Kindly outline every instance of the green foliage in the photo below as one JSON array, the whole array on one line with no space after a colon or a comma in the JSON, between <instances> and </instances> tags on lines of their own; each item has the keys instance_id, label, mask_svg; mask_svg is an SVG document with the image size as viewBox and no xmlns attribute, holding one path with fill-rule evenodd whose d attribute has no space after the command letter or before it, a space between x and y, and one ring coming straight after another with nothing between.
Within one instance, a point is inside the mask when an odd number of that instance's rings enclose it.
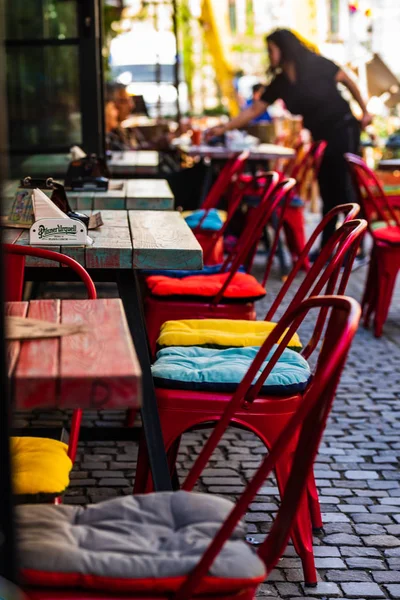
<instances>
[{"instance_id":1,"label":"green foliage","mask_svg":"<svg viewBox=\"0 0 400 600\"><path fill-rule=\"evenodd\" d=\"M178 6L178 12L177 17L178 25L178 29L181 38L182 58L184 75L188 90L189 107L193 108L193 80L195 72L195 65L193 56L194 48L192 30L192 16L188 0L181 0L177 2Z\"/></svg>"}]
</instances>

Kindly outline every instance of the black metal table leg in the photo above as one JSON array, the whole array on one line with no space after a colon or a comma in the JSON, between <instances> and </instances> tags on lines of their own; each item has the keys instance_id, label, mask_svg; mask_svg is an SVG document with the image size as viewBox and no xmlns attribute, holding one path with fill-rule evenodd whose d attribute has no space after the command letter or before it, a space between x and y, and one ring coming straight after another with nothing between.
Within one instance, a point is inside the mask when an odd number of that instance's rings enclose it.
<instances>
[{"instance_id":1,"label":"black metal table leg","mask_svg":"<svg viewBox=\"0 0 400 600\"><path fill-rule=\"evenodd\" d=\"M171 481L161 428L151 369L150 356L146 333L140 287L136 270L118 271L117 280L120 297L123 303L128 323L142 370L143 388L143 405L141 411L144 432L155 491L172 491Z\"/></svg>"}]
</instances>

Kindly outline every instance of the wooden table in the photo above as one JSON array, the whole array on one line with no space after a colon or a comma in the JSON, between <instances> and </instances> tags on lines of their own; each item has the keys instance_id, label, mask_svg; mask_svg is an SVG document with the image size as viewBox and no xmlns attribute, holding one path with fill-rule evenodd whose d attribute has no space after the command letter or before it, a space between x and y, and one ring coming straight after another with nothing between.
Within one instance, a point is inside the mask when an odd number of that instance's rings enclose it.
<instances>
[{"instance_id":1,"label":"wooden table","mask_svg":"<svg viewBox=\"0 0 400 600\"><path fill-rule=\"evenodd\" d=\"M111 173L115 176L125 177L149 175L150 176L156 176L159 172L159 152L151 150L139 150L135 151L124 151L120 152L116 151L112 153L112 158L107 162Z\"/></svg>"},{"instance_id":2,"label":"wooden table","mask_svg":"<svg viewBox=\"0 0 400 600\"><path fill-rule=\"evenodd\" d=\"M198 156L202 158L209 158L213 160L226 160L241 151L237 150L232 150L225 147L202 145L197 146L195 145L189 146L183 145L178 147L182 152L190 156ZM270 160L286 158L291 158L295 156L295 150L281 146L272 144L261 144L250 149L249 160L256 161Z\"/></svg>"},{"instance_id":3,"label":"wooden table","mask_svg":"<svg viewBox=\"0 0 400 600\"><path fill-rule=\"evenodd\" d=\"M57 323L72 324L82 324L88 328L88 332L59 338L10 341L7 345L8 371L12 384L14 408L22 410L42 408L67 409L75 408L90 409L119 409L139 408L142 403L141 369L132 341L121 299L100 299L96 300L38 300L29 302L15 302L6 304L6 315L33 318Z\"/></svg>"},{"instance_id":4,"label":"wooden table","mask_svg":"<svg viewBox=\"0 0 400 600\"><path fill-rule=\"evenodd\" d=\"M124 180L112 179L109 183L109 189L105 191L66 191L72 209L80 211L85 210L101 209L156 210L174 210L174 196L166 179L132 179ZM7 181L3 188L3 196L2 213L7 215L12 203L19 188L19 180ZM43 190L50 197L52 190Z\"/></svg>"},{"instance_id":5,"label":"wooden table","mask_svg":"<svg viewBox=\"0 0 400 600\"><path fill-rule=\"evenodd\" d=\"M157 151L137 150L139 151L130 151L112 152L111 157L107 162L109 168L112 175L125 177L136 176L153 176L158 174L159 170L159 154ZM70 154L39 154L30 156L22 162L21 169L21 176L64 178L70 162Z\"/></svg>"},{"instance_id":6,"label":"wooden table","mask_svg":"<svg viewBox=\"0 0 400 600\"><path fill-rule=\"evenodd\" d=\"M57 250L78 260L89 272L95 282L116 282L126 315L129 327L139 359L142 371L144 396L145 400L141 411L144 431L146 438L155 490L171 490L171 484L158 413L151 368L139 281L137 275L138 269L202 269L202 250L195 237L179 213L170 211L102 211L104 224L99 230L89 233L94 240L93 247L54 246L50 249ZM76 280L74 273L54 262L27 257L25 275L26 281L67 281ZM28 230L4 229L3 241L9 243L28 244Z\"/></svg>"}]
</instances>

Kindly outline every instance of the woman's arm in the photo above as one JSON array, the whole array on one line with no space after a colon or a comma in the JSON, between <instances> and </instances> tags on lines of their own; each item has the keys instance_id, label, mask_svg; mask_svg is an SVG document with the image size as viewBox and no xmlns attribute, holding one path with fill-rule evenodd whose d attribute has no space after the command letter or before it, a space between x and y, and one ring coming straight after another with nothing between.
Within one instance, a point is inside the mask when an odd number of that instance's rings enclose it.
<instances>
[{"instance_id":1,"label":"woman's arm","mask_svg":"<svg viewBox=\"0 0 400 600\"><path fill-rule=\"evenodd\" d=\"M363 113L361 124L363 129L372 122L372 116L368 112L366 104L357 85L355 81L347 75L344 71L340 69L337 73L336 78L337 83L341 83L349 90L353 97L359 105Z\"/></svg>"},{"instance_id":2,"label":"woman's arm","mask_svg":"<svg viewBox=\"0 0 400 600\"><path fill-rule=\"evenodd\" d=\"M214 127L207 132L207 137L221 135L227 131L235 129L239 129L243 127L266 111L268 104L260 100L256 100L252 105L244 110L236 117L230 120L228 123Z\"/></svg>"}]
</instances>

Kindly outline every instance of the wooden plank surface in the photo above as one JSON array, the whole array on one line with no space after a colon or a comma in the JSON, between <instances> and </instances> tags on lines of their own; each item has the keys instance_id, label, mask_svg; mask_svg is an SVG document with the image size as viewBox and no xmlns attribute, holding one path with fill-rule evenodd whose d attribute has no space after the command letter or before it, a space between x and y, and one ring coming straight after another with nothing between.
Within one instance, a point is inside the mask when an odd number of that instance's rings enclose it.
<instances>
[{"instance_id":1,"label":"wooden plank surface","mask_svg":"<svg viewBox=\"0 0 400 600\"><path fill-rule=\"evenodd\" d=\"M60 408L74 407L118 409L141 406L141 370L132 342L122 305L121 299L103 299L95 301L62 300L61 311L61 322L71 324L85 324L90 332L61 338L60 383Z\"/></svg>"},{"instance_id":2,"label":"wooden plank surface","mask_svg":"<svg viewBox=\"0 0 400 600\"><path fill-rule=\"evenodd\" d=\"M122 180L117 180L113 179L109 181L109 186L108 190L103 192L97 191L94 193L93 204L94 209L126 209L126 182Z\"/></svg>"},{"instance_id":3,"label":"wooden plank surface","mask_svg":"<svg viewBox=\"0 0 400 600\"><path fill-rule=\"evenodd\" d=\"M57 406L57 381L59 369L59 350L60 342L59 338L27 340L22 342L17 365L14 372L14 399L17 409L27 409ZM60 300L40 300L30 302L27 317L58 323L60 315Z\"/></svg>"},{"instance_id":4,"label":"wooden plank surface","mask_svg":"<svg viewBox=\"0 0 400 600\"><path fill-rule=\"evenodd\" d=\"M51 260L35 257L27 256L26 261L26 266L33 267L60 267L60 263ZM21 234L18 239L15 243L21 245L30 246L29 237L29 230L25 229L26 230L22 230ZM61 248L59 245L40 245L40 248L49 250L57 252L60 252Z\"/></svg>"},{"instance_id":5,"label":"wooden plank surface","mask_svg":"<svg viewBox=\"0 0 400 600\"><path fill-rule=\"evenodd\" d=\"M108 165L111 173L115 175L143 174L155 174L158 172L159 164L159 153L156 151L152 151L133 151L113 152L111 160L108 161Z\"/></svg>"},{"instance_id":6,"label":"wooden plank surface","mask_svg":"<svg viewBox=\"0 0 400 600\"><path fill-rule=\"evenodd\" d=\"M193 233L178 212L168 211L129 211L129 220L132 238L133 250L133 267L139 269L201 269L203 265L201 248Z\"/></svg>"},{"instance_id":7,"label":"wooden plank surface","mask_svg":"<svg viewBox=\"0 0 400 600\"><path fill-rule=\"evenodd\" d=\"M19 354L20 350L21 342L17 340L7 342L6 347L6 358L7 362L8 376L10 377L14 370ZM5 304L5 316L14 316L25 317L28 309L28 302L9 302Z\"/></svg>"},{"instance_id":8,"label":"wooden plank surface","mask_svg":"<svg viewBox=\"0 0 400 600\"><path fill-rule=\"evenodd\" d=\"M226 147L202 145L196 146L181 145L179 147L181 151L190 156L210 157L216 159L224 160L228 159L239 152L246 149L240 150L226 148ZM250 151L249 160L271 160L279 158L290 158L294 156L296 152L292 149L272 144L259 144L261 145L247 149Z\"/></svg>"},{"instance_id":9,"label":"wooden plank surface","mask_svg":"<svg viewBox=\"0 0 400 600\"><path fill-rule=\"evenodd\" d=\"M89 235L94 241L94 245L85 247L85 264L87 268L118 268L125 269L132 268L132 242L128 224L126 211L107 211L102 211L104 225L98 229L90 231Z\"/></svg>"},{"instance_id":10,"label":"wooden plank surface","mask_svg":"<svg viewBox=\"0 0 400 600\"><path fill-rule=\"evenodd\" d=\"M174 197L167 181L163 179L134 179L127 181L126 204L126 209L141 210L172 210L174 207Z\"/></svg>"}]
</instances>

